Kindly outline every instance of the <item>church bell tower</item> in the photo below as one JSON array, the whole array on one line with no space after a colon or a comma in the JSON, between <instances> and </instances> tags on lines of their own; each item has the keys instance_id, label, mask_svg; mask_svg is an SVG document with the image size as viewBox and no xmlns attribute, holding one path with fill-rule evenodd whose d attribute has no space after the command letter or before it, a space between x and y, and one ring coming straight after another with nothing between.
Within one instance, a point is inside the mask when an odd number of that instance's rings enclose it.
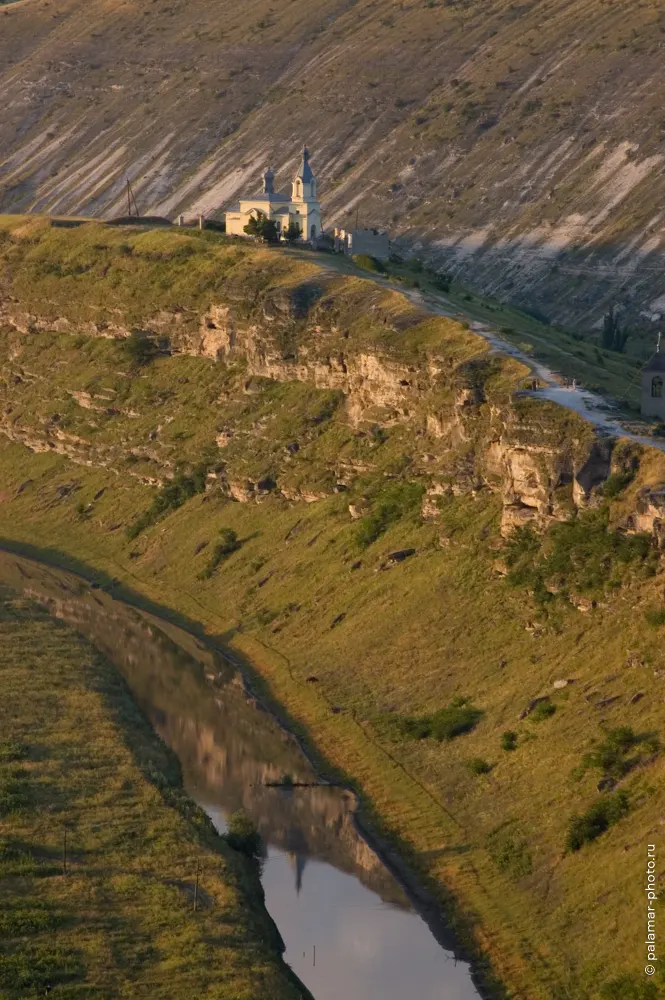
<instances>
[{"instance_id":1,"label":"church bell tower","mask_svg":"<svg viewBox=\"0 0 665 1000\"><path fill-rule=\"evenodd\" d=\"M310 165L310 154L306 145L303 150L301 162L292 184L292 203L289 210L290 222L295 223L300 228L303 240L315 241L321 234L321 211L317 196L317 182Z\"/></svg>"}]
</instances>

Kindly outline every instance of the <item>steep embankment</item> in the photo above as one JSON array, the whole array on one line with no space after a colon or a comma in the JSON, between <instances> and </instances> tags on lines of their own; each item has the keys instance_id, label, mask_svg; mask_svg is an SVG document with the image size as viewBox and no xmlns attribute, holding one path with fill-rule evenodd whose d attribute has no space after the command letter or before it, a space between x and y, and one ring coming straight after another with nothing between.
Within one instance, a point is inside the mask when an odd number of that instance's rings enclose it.
<instances>
[{"instance_id":1,"label":"steep embankment","mask_svg":"<svg viewBox=\"0 0 665 1000\"><path fill-rule=\"evenodd\" d=\"M362 280L331 274L284 254L179 233L118 231L92 225L68 232L16 219L2 246L2 422L0 532L9 540L124 585L200 622L246 657L324 760L359 786L368 818L393 842L442 901L457 901L460 932L474 937L515 997L531 1000L623 998L642 988L645 913L642 886L647 844L657 842L665 796L658 742L647 734L663 731L662 571L663 455L634 446L595 439L592 427L558 407L513 395L527 371L516 362L491 355L484 340L452 321L423 314L399 295Z\"/></svg>"},{"instance_id":2,"label":"steep embankment","mask_svg":"<svg viewBox=\"0 0 665 1000\"><path fill-rule=\"evenodd\" d=\"M5 107L1 124L0 210L111 215L124 211L125 175L131 177L141 211L174 215L180 211L216 213L272 161L280 184L288 183L302 141L312 145L328 223L349 221L359 211L363 223L388 227L394 235L425 241L433 258L478 288L541 310L560 322L590 329L613 298L626 304L632 320L648 331L652 318L664 311L662 282L664 153L660 79L665 27L662 2L582 0L513 3L508 0L409 1L377 5L376 0L295 0L291 3L159 0L150 4L62 0L56 6L23 0L0 12L0 83Z\"/></svg>"}]
</instances>

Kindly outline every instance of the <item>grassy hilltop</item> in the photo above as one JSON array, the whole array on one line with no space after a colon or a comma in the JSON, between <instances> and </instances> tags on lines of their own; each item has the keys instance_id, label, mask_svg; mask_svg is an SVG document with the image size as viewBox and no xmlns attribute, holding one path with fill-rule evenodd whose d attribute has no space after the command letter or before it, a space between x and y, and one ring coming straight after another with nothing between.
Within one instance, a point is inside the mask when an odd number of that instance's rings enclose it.
<instances>
[{"instance_id":1,"label":"grassy hilltop","mask_svg":"<svg viewBox=\"0 0 665 1000\"><path fill-rule=\"evenodd\" d=\"M0 36L0 84L6 109L0 124L0 211L82 212L107 217L125 212L125 176L130 175L141 211L174 216L181 211L217 213L243 189L257 185L260 171L273 162L281 186L289 183L302 141L311 144L328 224L352 222L389 227L393 235L424 244L441 266L460 270L469 284L590 331L613 299L628 307L631 322L651 333L649 314L662 313L663 193L663 124L660 79L665 24L662 0L524 0L318 0L249 0L161 0L148 4L112 5L103 0L59 0L57 7L24 0L4 6Z\"/></svg>"},{"instance_id":2,"label":"grassy hilltop","mask_svg":"<svg viewBox=\"0 0 665 1000\"><path fill-rule=\"evenodd\" d=\"M548 404L513 396L528 373L522 365L490 354L484 341L455 322L426 315L396 292L277 253L170 233L113 232L94 226L66 232L15 219L2 247L0 535L8 543L86 574L136 601L153 601L200 624L246 658L258 681L310 743L326 769L342 775L359 790L367 821L396 847L451 914L463 938L484 957L484 978L497 995L532 1000L652 1000L663 995L663 979L645 980L643 881L647 844L659 841L663 808L663 571L660 553L648 531L625 533L644 491L665 481L663 455L621 443L606 462L588 424ZM524 501L537 494L549 512L506 538L505 517L535 510Z\"/></svg>"}]
</instances>

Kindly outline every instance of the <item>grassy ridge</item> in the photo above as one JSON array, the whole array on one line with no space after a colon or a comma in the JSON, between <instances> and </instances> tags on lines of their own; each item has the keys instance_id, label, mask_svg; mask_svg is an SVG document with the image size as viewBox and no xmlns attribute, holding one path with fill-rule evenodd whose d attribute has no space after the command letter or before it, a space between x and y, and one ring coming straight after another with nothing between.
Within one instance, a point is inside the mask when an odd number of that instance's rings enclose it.
<instances>
[{"instance_id":1,"label":"grassy ridge","mask_svg":"<svg viewBox=\"0 0 665 1000\"><path fill-rule=\"evenodd\" d=\"M119 675L77 633L55 621L34 605L2 589L0 607L0 883L3 905L0 917L0 994L4 1000L41 996L50 984L53 998L165 997L174 1000L193 996L253 1000L267 995L285 1000L302 996L278 961L273 928L262 909L257 878L213 830L206 817L182 794L175 760L145 723ZM201 864L201 906L193 911L194 879Z\"/></svg>"},{"instance_id":2,"label":"grassy ridge","mask_svg":"<svg viewBox=\"0 0 665 1000\"><path fill-rule=\"evenodd\" d=\"M302 285L317 285L336 300L338 323L353 326L355 335L388 348L399 348L373 320L368 299L399 327L415 320L416 310L402 297L357 279L363 272L346 258L262 249L209 232L111 228L92 223L73 229L51 227L44 217L0 216L0 256L5 268L4 280L12 310L26 322L56 323L64 317L84 328L90 324L108 335L133 329L173 339L175 347L194 347L200 340L200 317L211 304L230 299L235 309L245 313L268 295ZM563 375L610 396L635 409L639 407L640 391L638 384L641 360L602 349L591 341L493 299L474 294L455 281L442 302L458 311L459 318L489 325L504 339ZM438 282L429 270L414 271L408 262L389 265L390 278L409 287L416 282L427 300L441 304ZM654 347L650 340L643 345L630 342L638 354L649 355ZM177 326L168 329L164 317L170 310L177 316ZM470 332L466 340L483 350L483 341Z\"/></svg>"},{"instance_id":3,"label":"grassy ridge","mask_svg":"<svg viewBox=\"0 0 665 1000\"><path fill-rule=\"evenodd\" d=\"M593 511L552 532L545 544L527 534L516 552L500 538L502 474L489 491L476 464L500 441L530 459L523 476L543 483L565 453L579 464L588 456L590 426L557 406L509 397L525 374L523 366L491 355L478 336L449 320L425 316L394 293L358 279L301 272L266 250L229 265L236 248L174 233L146 266L140 253L119 254L119 244L136 235L83 227L73 242L42 228L15 248L19 284L31 274L44 231L50 243L44 323L68 316L67 296L77 295L71 332L4 329L3 413L7 433L26 436L39 455L5 442L0 450L0 535L66 564L103 574L203 626L248 658L268 695L281 705L328 766L356 785L372 820L446 905L454 893L461 932L481 946L514 995L532 1000L613 1000L625 974L640 988L643 850L664 807L661 753L654 753L620 776L616 809L594 842L566 851L574 817L600 818L593 804L606 801L594 768L579 769L613 729L663 734L662 566L658 551L615 532L635 506L638 489L664 480L663 455L634 449L638 468L604 497L596 490ZM272 352L280 382L248 374L244 354L229 364L177 354L134 367L114 340L76 335L94 316L152 322L162 303L175 307L171 286L213 271L208 256L219 259L220 284L190 299L191 314L167 327L174 336L194 336L211 301L229 305L239 336L258 329L255 350ZM280 364L301 377L304 364L319 377L340 357L363 375L354 397L307 381L287 381ZM168 471L212 462L207 492L148 487ZM305 318L278 319L314 280L324 291ZM98 253L118 282L101 298L90 240L113 244ZM573 514L572 482L562 483L552 500ZM66 260L80 252L91 255L91 270L74 272ZM211 558L223 536L239 542L221 562ZM423 489L437 483L428 520L421 517ZM195 252L175 265L170 251L192 244ZM66 439L79 464L52 453ZM506 581L494 569L503 559L513 562ZM461 711L468 724L438 727ZM584 593L584 615L566 597Z\"/></svg>"}]
</instances>

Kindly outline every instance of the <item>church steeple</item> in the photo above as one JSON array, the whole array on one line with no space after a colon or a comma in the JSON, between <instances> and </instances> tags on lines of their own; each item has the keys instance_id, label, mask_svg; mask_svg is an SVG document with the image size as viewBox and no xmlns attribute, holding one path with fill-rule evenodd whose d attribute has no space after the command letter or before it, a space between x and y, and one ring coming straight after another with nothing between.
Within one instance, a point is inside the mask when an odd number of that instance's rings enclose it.
<instances>
[{"instance_id":1,"label":"church steeple","mask_svg":"<svg viewBox=\"0 0 665 1000\"><path fill-rule=\"evenodd\" d=\"M293 182L293 201L301 201L316 200L316 179L313 173L309 162L310 154L307 146L304 146L300 165Z\"/></svg>"},{"instance_id":2,"label":"church steeple","mask_svg":"<svg viewBox=\"0 0 665 1000\"><path fill-rule=\"evenodd\" d=\"M272 168L268 167L263 177L263 194L272 195L275 193L274 188L274 182L275 174Z\"/></svg>"},{"instance_id":3,"label":"church steeple","mask_svg":"<svg viewBox=\"0 0 665 1000\"><path fill-rule=\"evenodd\" d=\"M305 145L303 149L302 159L300 169L298 176L306 183L310 183L314 178L309 162L310 157L310 153L306 145Z\"/></svg>"},{"instance_id":4,"label":"church steeple","mask_svg":"<svg viewBox=\"0 0 665 1000\"><path fill-rule=\"evenodd\" d=\"M238 204L226 213L227 234L245 236L251 234L250 222L259 212L275 223L278 234L289 233L292 239L298 231L303 241L315 244L322 232L321 208L317 195L317 182L310 165L310 153L305 145L294 176L291 193L275 190L275 172L270 166L262 174L262 188L260 193L240 197Z\"/></svg>"}]
</instances>

